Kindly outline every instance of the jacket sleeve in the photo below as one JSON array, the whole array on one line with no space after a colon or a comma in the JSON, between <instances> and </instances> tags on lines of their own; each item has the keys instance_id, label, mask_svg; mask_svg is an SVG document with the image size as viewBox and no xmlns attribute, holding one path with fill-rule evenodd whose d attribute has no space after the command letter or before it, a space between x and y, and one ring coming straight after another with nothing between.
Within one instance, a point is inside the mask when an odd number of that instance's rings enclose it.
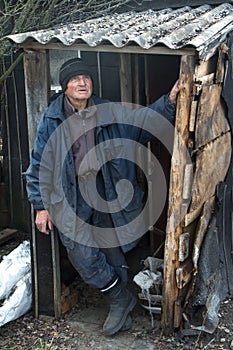
<instances>
[{"instance_id":1,"label":"jacket sleeve","mask_svg":"<svg viewBox=\"0 0 233 350\"><path fill-rule=\"evenodd\" d=\"M148 107L157 112L166 118L170 123L174 124L175 114L176 108L176 104L172 103L169 98L169 93L167 93L151 104Z\"/></svg>"},{"instance_id":2,"label":"jacket sleeve","mask_svg":"<svg viewBox=\"0 0 233 350\"><path fill-rule=\"evenodd\" d=\"M47 209L46 201L44 199L44 194L42 199L40 187L41 183L40 182L41 160L44 149L48 141L49 137L47 119L44 114L42 117L40 122L38 126L37 133L33 149L31 153L30 164L26 172L26 187L29 200L33 206L34 209L37 210ZM49 186L47 184L47 192L49 196ZM43 185L43 194L44 192L44 184ZM52 170L46 169L48 172Z\"/></svg>"},{"instance_id":3,"label":"jacket sleeve","mask_svg":"<svg viewBox=\"0 0 233 350\"><path fill-rule=\"evenodd\" d=\"M164 95L153 103L147 107L143 108L141 111L139 110L141 122L140 129L137 140L141 143L144 144L157 138L159 140L164 143L168 139L173 140L174 130L175 115L176 109L176 104L172 103L169 98L169 93Z\"/></svg>"},{"instance_id":4,"label":"jacket sleeve","mask_svg":"<svg viewBox=\"0 0 233 350\"><path fill-rule=\"evenodd\" d=\"M130 108L129 106L125 105L114 104L114 111L113 113L117 122L123 125L121 129L121 138L131 139L142 144L146 144L147 142L155 140L156 138L162 142L165 142L167 138L172 140L174 133L174 124L175 118L176 104L171 103L169 98L169 94L166 94L147 107Z\"/></svg>"}]
</instances>

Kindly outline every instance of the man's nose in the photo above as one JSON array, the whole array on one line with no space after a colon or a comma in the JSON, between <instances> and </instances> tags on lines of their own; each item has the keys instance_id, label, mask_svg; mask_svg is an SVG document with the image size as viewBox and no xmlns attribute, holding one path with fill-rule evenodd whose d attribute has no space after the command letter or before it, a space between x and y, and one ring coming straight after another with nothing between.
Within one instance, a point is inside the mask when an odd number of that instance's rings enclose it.
<instances>
[{"instance_id":1,"label":"man's nose","mask_svg":"<svg viewBox=\"0 0 233 350\"><path fill-rule=\"evenodd\" d=\"M80 86L81 85L85 85L86 83L86 81L84 77L80 77L78 82Z\"/></svg>"}]
</instances>

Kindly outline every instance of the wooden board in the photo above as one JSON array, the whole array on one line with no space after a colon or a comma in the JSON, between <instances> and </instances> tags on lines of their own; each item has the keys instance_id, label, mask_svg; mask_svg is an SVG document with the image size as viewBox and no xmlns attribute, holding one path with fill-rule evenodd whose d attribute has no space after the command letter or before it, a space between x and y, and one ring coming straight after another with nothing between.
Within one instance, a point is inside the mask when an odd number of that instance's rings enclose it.
<instances>
[{"instance_id":1,"label":"wooden board","mask_svg":"<svg viewBox=\"0 0 233 350\"><path fill-rule=\"evenodd\" d=\"M213 196L205 202L197 227L193 249L193 254L192 258L194 266L194 271L197 272L198 265L198 261L201 249L201 246L209 225L214 208L215 202L215 197Z\"/></svg>"},{"instance_id":2,"label":"wooden board","mask_svg":"<svg viewBox=\"0 0 233 350\"><path fill-rule=\"evenodd\" d=\"M33 303L34 313L37 318L42 314L58 317L61 315L60 289L60 272L59 249L58 235L53 233L48 236L38 232L34 224L34 213L31 209L32 235L32 251L33 273ZM39 121L43 112L48 105L50 90L50 79L48 59L48 54L46 50L29 50L25 52L24 59L25 80L26 100L28 120L29 149L32 150Z\"/></svg>"},{"instance_id":3,"label":"wooden board","mask_svg":"<svg viewBox=\"0 0 233 350\"><path fill-rule=\"evenodd\" d=\"M219 83L223 83L225 74L225 67L226 57L225 57L228 51L228 47L225 43L223 44L222 44L220 49L219 52L217 67L216 74L216 82Z\"/></svg>"},{"instance_id":4,"label":"wooden board","mask_svg":"<svg viewBox=\"0 0 233 350\"><path fill-rule=\"evenodd\" d=\"M230 130L229 125L225 116L226 112L223 103L220 99L221 91L221 85L209 85L211 86L205 85L203 86L198 107L196 122L195 139L195 149L199 148L220 136L223 133L225 133Z\"/></svg>"},{"instance_id":5,"label":"wooden board","mask_svg":"<svg viewBox=\"0 0 233 350\"><path fill-rule=\"evenodd\" d=\"M6 228L0 231L0 245L13 238L19 231L16 229Z\"/></svg>"},{"instance_id":6,"label":"wooden board","mask_svg":"<svg viewBox=\"0 0 233 350\"><path fill-rule=\"evenodd\" d=\"M212 56L209 60L200 62L196 69L196 79L197 81L201 78L212 73L215 73L217 60L217 55Z\"/></svg>"},{"instance_id":7,"label":"wooden board","mask_svg":"<svg viewBox=\"0 0 233 350\"><path fill-rule=\"evenodd\" d=\"M223 181L227 173L230 164L231 156L231 135L229 131L212 142L205 146L202 152L199 153L196 157L196 169L195 171L192 189L192 198L189 210L189 213L185 217L185 224L187 225L191 223L192 221L198 217L200 213L205 202L211 198L215 193L216 187L219 182Z\"/></svg>"},{"instance_id":8,"label":"wooden board","mask_svg":"<svg viewBox=\"0 0 233 350\"><path fill-rule=\"evenodd\" d=\"M120 75L121 95L121 101L131 103L132 101L132 79L131 60L131 55L129 54L120 54Z\"/></svg>"},{"instance_id":9,"label":"wooden board","mask_svg":"<svg viewBox=\"0 0 233 350\"><path fill-rule=\"evenodd\" d=\"M168 219L167 223L164 259L164 275L163 298L162 316L161 325L164 333L171 333L180 318L181 309L177 303L178 297L178 288L176 278L176 270L179 266L178 256L179 252L179 237L182 232L182 228L181 224L182 220L183 188L183 180L185 169L187 162L187 146L189 134L189 123L191 104L191 94L193 87L194 65L194 58L190 56L183 56L181 60L180 69L180 92L177 103L176 126L178 133L175 133L173 154L171 164L171 169L169 197Z\"/></svg>"},{"instance_id":10,"label":"wooden board","mask_svg":"<svg viewBox=\"0 0 233 350\"><path fill-rule=\"evenodd\" d=\"M33 146L36 134L37 127L42 114L44 110L48 105L49 96L50 92L49 70L47 52L44 50L38 51L28 50L24 56L25 85L26 99L27 112L28 118L28 126L29 148L31 150Z\"/></svg>"}]
</instances>

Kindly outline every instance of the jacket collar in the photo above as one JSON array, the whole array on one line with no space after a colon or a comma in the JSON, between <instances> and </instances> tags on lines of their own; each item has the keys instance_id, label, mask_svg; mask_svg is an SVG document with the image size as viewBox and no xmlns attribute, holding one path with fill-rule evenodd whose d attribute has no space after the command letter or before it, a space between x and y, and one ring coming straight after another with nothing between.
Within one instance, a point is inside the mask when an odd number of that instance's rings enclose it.
<instances>
[{"instance_id":1,"label":"jacket collar","mask_svg":"<svg viewBox=\"0 0 233 350\"><path fill-rule=\"evenodd\" d=\"M83 110L79 112L70 102L66 95L64 98L64 105L63 103L64 110L66 117L71 117L69 116L76 115L77 117L81 117L82 119L86 119L91 118L96 116L96 113L97 109L92 98L89 98L88 102L87 100L87 107Z\"/></svg>"},{"instance_id":2,"label":"jacket collar","mask_svg":"<svg viewBox=\"0 0 233 350\"><path fill-rule=\"evenodd\" d=\"M98 97L93 94L91 97L94 103L97 107L97 126L98 128L102 128L113 123L114 123L114 118L115 120L113 113L111 113L111 108L109 108L109 104L113 103L111 102ZM64 93L60 93L57 98L53 100L47 109L47 116L54 119L59 119L63 122L66 118L64 110L64 97L65 97Z\"/></svg>"}]
</instances>

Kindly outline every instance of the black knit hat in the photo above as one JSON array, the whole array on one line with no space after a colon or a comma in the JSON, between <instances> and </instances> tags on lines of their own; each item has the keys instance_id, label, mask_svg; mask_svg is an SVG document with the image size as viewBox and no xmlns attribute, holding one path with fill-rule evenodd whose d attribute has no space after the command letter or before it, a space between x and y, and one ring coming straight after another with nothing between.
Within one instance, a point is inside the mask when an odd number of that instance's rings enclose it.
<instances>
[{"instance_id":1,"label":"black knit hat","mask_svg":"<svg viewBox=\"0 0 233 350\"><path fill-rule=\"evenodd\" d=\"M82 75L85 74L89 75L92 80L92 74L87 64L85 64L83 60L79 58L74 58L65 62L61 67L59 73L59 82L62 87L62 90L65 91L67 86L67 84L71 77L78 75Z\"/></svg>"}]
</instances>

